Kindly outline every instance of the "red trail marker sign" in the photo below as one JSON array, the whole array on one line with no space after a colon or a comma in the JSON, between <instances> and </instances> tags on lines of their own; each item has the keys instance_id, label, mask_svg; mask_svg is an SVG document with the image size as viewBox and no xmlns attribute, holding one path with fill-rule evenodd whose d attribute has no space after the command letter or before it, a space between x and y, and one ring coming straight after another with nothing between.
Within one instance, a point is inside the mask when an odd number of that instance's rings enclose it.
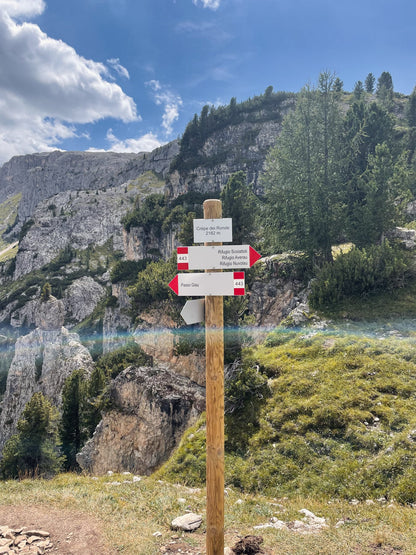
<instances>
[{"instance_id":1,"label":"red trail marker sign","mask_svg":"<svg viewBox=\"0 0 416 555\"><path fill-rule=\"evenodd\" d=\"M245 273L241 272L237 272L217 273L219 272L193 273L179 274L168 284L172 291L179 296L240 296L245 294Z\"/></svg>"},{"instance_id":2,"label":"red trail marker sign","mask_svg":"<svg viewBox=\"0 0 416 555\"><path fill-rule=\"evenodd\" d=\"M206 246L177 247L177 264L178 270L210 270L219 269L228 270L236 268L250 268L262 256L254 249L248 245L239 245L211 246Z\"/></svg>"}]
</instances>

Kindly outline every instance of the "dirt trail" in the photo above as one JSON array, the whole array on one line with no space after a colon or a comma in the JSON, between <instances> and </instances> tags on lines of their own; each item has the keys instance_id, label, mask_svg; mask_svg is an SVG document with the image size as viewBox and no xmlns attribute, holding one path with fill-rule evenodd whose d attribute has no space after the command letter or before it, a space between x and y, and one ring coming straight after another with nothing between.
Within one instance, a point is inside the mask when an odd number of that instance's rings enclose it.
<instances>
[{"instance_id":1,"label":"dirt trail","mask_svg":"<svg viewBox=\"0 0 416 555\"><path fill-rule=\"evenodd\" d=\"M23 506L0 506L0 525L6 525L12 528L26 527L32 529L41 529L49 532L53 548L47 553L58 553L62 555L112 555L112 551L106 548L103 540L102 525L93 518L85 514L72 512L59 509L36 506Z\"/></svg>"}]
</instances>

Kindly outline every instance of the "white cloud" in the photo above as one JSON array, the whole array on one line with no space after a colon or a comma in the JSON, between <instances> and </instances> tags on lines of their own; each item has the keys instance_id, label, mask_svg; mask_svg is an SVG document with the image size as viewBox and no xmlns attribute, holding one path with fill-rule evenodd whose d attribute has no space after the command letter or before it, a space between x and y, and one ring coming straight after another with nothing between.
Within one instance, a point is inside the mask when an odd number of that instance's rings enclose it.
<instances>
[{"instance_id":1,"label":"white cloud","mask_svg":"<svg viewBox=\"0 0 416 555\"><path fill-rule=\"evenodd\" d=\"M177 95L164 86L157 80L152 80L145 83L154 91L154 98L157 105L164 105L164 112L162 118L162 127L164 128L166 136L172 135L173 129L172 125L179 118L179 110L183 103L181 97Z\"/></svg>"},{"instance_id":2,"label":"white cloud","mask_svg":"<svg viewBox=\"0 0 416 555\"><path fill-rule=\"evenodd\" d=\"M39 15L43 12L45 8L45 4L44 0L1 0L1 9L11 17L22 16L31 17Z\"/></svg>"},{"instance_id":3,"label":"white cloud","mask_svg":"<svg viewBox=\"0 0 416 555\"><path fill-rule=\"evenodd\" d=\"M156 135L152 133L148 133L140 137L121 140L114 135L112 129L109 129L106 136L107 139L111 145L108 151L117 152L149 152L165 143L160 142ZM92 148L88 151L106 151L103 149L96 149Z\"/></svg>"},{"instance_id":4,"label":"white cloud","mask_svg":"<svg viewBox=\"0 0 416 555\"><path fill-rule=\"evenodd\" d=\"M111 129L107 133L107 138L111 144L111 150L117 152L149 152L162 145L163 143L159 141L157 137L152 133L148 133L136 139L132 138L124 140L118 140L113 133Z\"/></svg>"},{"instance_id":5,"label":"white cloud","mask_svg":"<svg viewBox=\"0 0 416 555\"><path fill-rule=\"evenodd\" d=\"M197 6L200 2L204 8L209 8L215 10L220 6L220 1L222 0L193 0L193 4Z\"/></svg>"},{"instance_id":6,"label":"white cloud","mask_svg":"<svg viewBox=\"0 0 416 555\"><path fill-rule=\"evenodd\" d=\"M1 0L0 21L0 43L1 61L0 84L0 164L13 155L54 149L62 139L76 136L75 124L93 122L106 117L114 117L126 122L138 120L135 103L118 85L105 79L109 72L105 65L82 57L70 46L62 41L50 38L36 24L16 21L13 17L39 15L45 7L43 0Z\"/></svg>"},{"instance_id":7,"label":"white cloud","mask_svg":"<svg viewBox=\"0 0 416 555\"><path fill-rule=\"evenodd\" d=\"M130 76L128 70L120 64L120 62L119 58L111 58L113 59L108 59L107 62L119 75L128 79L130 78Z\"/></svg>"}]
</instances>

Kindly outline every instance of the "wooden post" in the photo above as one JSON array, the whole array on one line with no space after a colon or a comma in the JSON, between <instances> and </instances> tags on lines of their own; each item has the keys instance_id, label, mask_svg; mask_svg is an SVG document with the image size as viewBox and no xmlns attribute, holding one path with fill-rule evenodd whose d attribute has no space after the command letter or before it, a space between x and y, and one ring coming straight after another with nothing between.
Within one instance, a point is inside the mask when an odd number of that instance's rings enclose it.
<instances>
[{"instance_id":1,"label":"wooden post","mask_svg":"<svg viewBox=\"0 0 416 555\"><path fill-rule=\"evenodd\" d=\"M219 296L205 296L206 353L206 395L207 447L206 475L207 487L207 518L206 555L223 555L224 551L224 346L223 323L223 298ZM210 198L203 203L205 219L216 219L222 217L222 205L220 200ZM219 245L223 243L208 243Z\"/></svg>"}]
</instances>

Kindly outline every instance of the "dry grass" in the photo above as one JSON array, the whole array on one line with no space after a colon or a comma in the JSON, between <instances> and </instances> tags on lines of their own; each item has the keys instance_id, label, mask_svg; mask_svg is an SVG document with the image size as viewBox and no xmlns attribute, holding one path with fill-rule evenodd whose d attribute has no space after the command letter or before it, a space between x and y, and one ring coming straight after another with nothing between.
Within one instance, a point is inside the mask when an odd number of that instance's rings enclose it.
<instances>
[{"instance_id":1,"label":"dry grass","mask_svg":"<svg viewBox=\"0 0 416 555\"><path fill-rule=\"evenodd\" d=\"M274 554L295 555L394 554L416 554L416 512L413 508L379 502L354 504L343 501L314 500L296 497L292 498L274 499L242 494L229 488L226 498L225 535L226 545L233 546L238 537L253 533L264 537L264 547ZM155 555L160 553L161 546L169 542L173 534L170 528L170 521L189 509L205 516L205 492L154 480L150 478L143 478L140 482L132 483L132 476L108 476L97 479L70 474L62 474L49 481L39 480L9 481L1 483L0 494L0 505L12 504L39 505L89 514L102 522L105 533L105 540L113 553L123 553L131 555ZM270 529L254 530L255 525L267 523L272 516L286 522L303 518L299 511L305 507L318 516L326 518L328 526L315 534L300 534L288 529L280 530ZM181 539L205 552L204 521L201 529L191 534L183 533ZM152 536L156 532L162 533L160 537ZM336 526L341 519L345 524Z\"/></svg>"}]
</instances>

